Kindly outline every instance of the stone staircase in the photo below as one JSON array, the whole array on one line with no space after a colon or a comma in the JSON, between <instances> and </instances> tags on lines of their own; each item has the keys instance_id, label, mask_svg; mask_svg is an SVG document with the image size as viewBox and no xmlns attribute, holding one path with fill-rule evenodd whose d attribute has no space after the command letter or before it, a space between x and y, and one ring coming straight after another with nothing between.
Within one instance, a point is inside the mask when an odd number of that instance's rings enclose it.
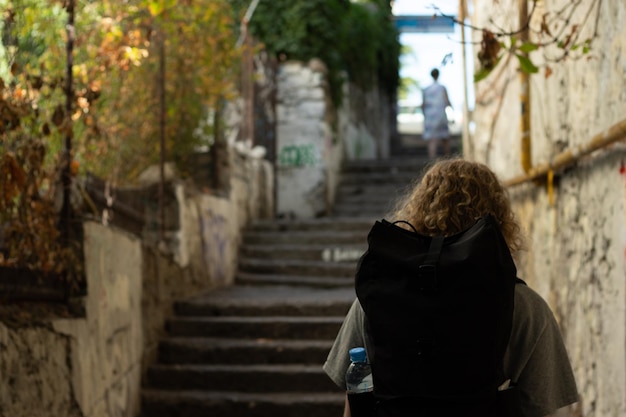
<instances>
[{"instance_id":1,"label":"stone staircase","mask_svg":"<svg viewBox=\"0 0 626 417\"><path fill-rule=\"evenodd\" d=\"M392 209L396 199L408 189L421 173L428 161L425 155L408 158L400 158L378 161L361 161L348 164L344 169L341 182L337 191L337 196L332 216L345 218L358 217L369 217L373 219L379 219L387 214Z\"/></svg>"},{"instance_id":2,"label":"stone staircase","mask_svg":"<svg viewBox=\"0 0 626 417\"><path fill-rule=\"evenodd\" d=\"M344 392L327 377L321 367L347 311L355 297L353 283L356 261L366 249L368 232L374 220L384 217L392 200L420 171L425 161L419 158L355 163L347 166L338 193L337 203L332 217L308 220L280 220L256 222L245 232L241 248L239 270L234 286L176 303L174 316L167 323L168 336L160 344L158 362L149 368L143 390L142 417L194 417L198 416L233 417L329 417L343 415Z\"/></svg>"}]
</instances>

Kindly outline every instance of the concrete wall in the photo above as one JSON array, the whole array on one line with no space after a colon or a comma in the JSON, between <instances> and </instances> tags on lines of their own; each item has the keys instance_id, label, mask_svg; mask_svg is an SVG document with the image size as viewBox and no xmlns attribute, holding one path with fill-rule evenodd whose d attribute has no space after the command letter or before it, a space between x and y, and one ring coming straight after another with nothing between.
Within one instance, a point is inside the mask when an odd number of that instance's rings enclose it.
<instances>
[{"instance_id":1,"label":"concrete wall","mask_svg":"<svg viewBox=\"0 0 626 417\"><path fill-rule=\"evenodd\" d=\"M68 365L71 349L70 337L50 329L50 322L28 325L2 323L0 325L0 417L53 416L82 417L75 398L71 370Z\"/></svg>"},{"instance_id":2,"label":"concrete wall","mask_svg":"<svg viewBox=\"0 0 626 417\"><path fill-rule=\"evenodd\" d=\"M153 362L156 357L158 340L164 335L163 321L172 314L172 302L214 288L226 286L233 283L238 261L238 248L241 241L241 230L255 219L272 218L274 212L273 169L266 160L248 156L246 151L230 150L230 193L228 198L201 193L192 193L181 184L177 192L179 202L181 231L170 240L170 248L166 254L152 246L143 248L144 267L143 284L145 364Z\"/></svg>"},{"instance_id":3,"label":"concrete wall","mask_svg":"<svg viewBox=\"0 0 626 417\"><path fill-rule=\"evenodd\" d=\"M135 416L139 409L139 393L143 347L142 326L142 266L140 241L128 234L93 223L85 223L85 259L87 283L90 294L83 299L85 311L84 318L32 318L13 323L4 316L0 328L0 417L49 416L91 416L96 417ZM16 307L14 313L28 316L38 307L26 305L21 313Z\"/></svg>"},{"instance_id":4,"label":"concrete wall","mask_svg":"<svg viewBox=\"0 0 626 417\"><path fill-rule=\"evenodd\" d=\"M308 63L296 62L287 62L280 65L277 77L277 160L276 168L277 184L277 216L282 217L312 218L327 214L334 201L336 187L340 179L341 165L346 160L388 158L390 145L389 101L375 86L370 92L364 92L353 86L345 85L342 107L335 109L329 95L326 78L326 67L321 61L314 59Z\"/></svg>"},{"instance_id":5,"label":"concrete wall","mask_svg":"<svg viewBox=\"0 0 626 417\"><path fill-rule=\"evenodd\" d=\"M94 223L85 223L85 263L89 295L84 299L86 317L81 319L61 319L52 321L52 329L69 337L68 361L70 365L71 384L74 396L84 416L133 416L139 412L139 390L141 378L141 360L143 352L142 315L142 276L141 241L129 235Z\"/></svg>"},{"instance_id":6,"label":"concrete wall","mask_svg":"<svg viewBox=\"0 0 626 417\"><path fill-rule=\"evenodd\" d=\"M384 159L390 157L390 147L391 127L390 123L391 105L390 97L376 86L365 92L350 83L346 87L344 95L344 103L338 112L339 124L339 135L343 143L345 159L349 161L368 159Z\"/></svg>"},{"instance_id":7,"label":"concrete wall","mask_svg":"<svg viewBox=\"0 0 626 417\"><path fill-rule=\"evenodd\" d=\"M326 67L318 60L314 60L307 64L296 62L288 62L280 65L277 76L277 157L276 164L277 186L277 213L279 217L295 217L308 218L322 215L327 212L327 177L333 174L332 155L341 154L329 120L330 111L325 77Z\"/></svg>"},{"instance_id":8,"label":"concrete wall","mask_svg":"<svg viewBox=\"0 0 626 417\"><path fill-rule=\"evenodd\" d=\"M169 244L160 248L145 245L140 238L118 229L93 222L84 223L87 294L82 301L84 314L78 317L60 317L54 306L0 305L0 417L134 417L139 413L141 380L147 365L154 360L158 340L164 333L164 320L171 314L173 301L233 283L241 231L253 219L273 216L272 170L267 162L238 152L233 153L229 196L220 197L198 192L175 179L180 230L168 236ZM68 316L67 311L61 308L62 316Z\"/></svg>"},{"instance_id":9,"label":"concrete wall","mask_svg":"<svg viewBox=\"0 0 626 417\"><path fill-rule=\"evenodd\" d=\"M528 183L510 188L511 195L528 237L528 250L518 260L520 275L549 302L560 324L575 372L581 401L563 415L591 417L616 417L626 415L626 174L626 147L623 141L606 149L597 151L562 172L557 172L553 193L549 193L546 181L539 184ZM570 24L582 27L581 40L592 37L596 18L596 7L600 3L598 33L587 56L573 60L582 47L564 62L552 62L545 58L558 56L559 48L551 47L533 52L530 57L540 68L539 73L530 77L532 161L534 165L549 163L559 153L585 144L626 117L626 29L623 23L626 17L626 3L617 1L599 2L584 0L571 17ZM475 110L476 132L466 157L488 163L505 180L523 174L520 159L519 97L520 89L517 58L513 57L507 66L506 57L490 76L476 85L477 102ZM489 27L488 18L494 18L499 27L512 29L516 27L517 0L501 1L496 8L491 0L477 0L472 24ZM566 0L539 3L530 27L538 28L542 15L575 4ZM591 9L591 14L585 22L585 16Z\"/></svg>"}]
</instances>

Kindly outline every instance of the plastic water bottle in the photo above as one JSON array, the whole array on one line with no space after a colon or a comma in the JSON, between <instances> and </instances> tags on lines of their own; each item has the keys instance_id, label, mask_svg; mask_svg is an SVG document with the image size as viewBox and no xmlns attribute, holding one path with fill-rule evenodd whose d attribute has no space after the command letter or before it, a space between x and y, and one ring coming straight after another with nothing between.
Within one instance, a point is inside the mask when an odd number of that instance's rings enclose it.
<instances>
[{"instance_id":1,"label":"plastic water bottle","mask_svg":"<svg viewBox=\"0 0 626 417\"><path fill-rule=\"evenodd\" d=\"M375 402L373 392L373 382L371 368L367 361L366 352L363 347L351 348L349 352L351 363L346 373L346 386L351 415L353 417L369 417L374 415Z\"/></svg>"}]
</instances>

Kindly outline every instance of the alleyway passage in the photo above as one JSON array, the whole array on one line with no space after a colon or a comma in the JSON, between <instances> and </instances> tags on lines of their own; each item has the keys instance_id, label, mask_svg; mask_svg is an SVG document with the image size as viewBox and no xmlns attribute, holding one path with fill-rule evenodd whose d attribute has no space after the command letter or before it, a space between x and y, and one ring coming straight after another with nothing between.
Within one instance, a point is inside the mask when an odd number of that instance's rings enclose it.
<instances>
[{"instance_id":1,"label":"alleyway passage","mask_svg":"<svg viewBox=\"0 0 626 417\"><path fill-rule=\"evenodd\" d=\"M345 315L354 298L353 280L356 262L366 248L368 232L374 221L384 217L396 197L420 172L426 161L424 156L413 156L388 160L354 163L346 167L333 217L295 221L282 220L261 222L252 225L244 236L239 270L235 286L179 303L175 307L176 316L168 322L168 337L160 343L159 362L150 367L143 393L143 417L309 417L335 417L342 414L344 391L332 383L322 370L322 365Z\"/></svg>"}]
</instances>

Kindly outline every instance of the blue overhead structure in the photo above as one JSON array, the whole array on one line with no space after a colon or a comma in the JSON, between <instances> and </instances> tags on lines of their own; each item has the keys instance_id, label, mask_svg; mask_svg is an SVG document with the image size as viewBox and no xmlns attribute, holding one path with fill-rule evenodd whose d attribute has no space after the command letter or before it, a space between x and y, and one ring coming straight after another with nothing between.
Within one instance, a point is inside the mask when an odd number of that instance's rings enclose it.
<instances>
[{"instance_id":1,"label":"blue overhead structure","mask_svg":"<svg viewBox=\"0 0 626 417\"><path fill-rule=\"evenodd\" d=\"M455 16L424 15L397 15L393 17L396 27L400 33L453 33L455 24L454 20Z\"/></svg>"}]
</instances>

